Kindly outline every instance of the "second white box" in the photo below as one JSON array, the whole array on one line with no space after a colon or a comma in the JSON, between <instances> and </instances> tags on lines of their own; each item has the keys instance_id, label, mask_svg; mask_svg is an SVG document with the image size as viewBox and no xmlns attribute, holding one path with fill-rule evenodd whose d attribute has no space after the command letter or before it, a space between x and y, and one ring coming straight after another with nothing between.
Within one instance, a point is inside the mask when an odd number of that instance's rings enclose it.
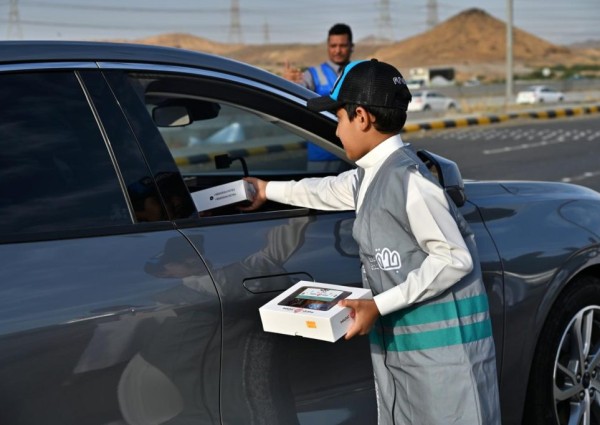
<instances>
[{"instance_id":1,"label":"second white box","mask_svg":"<svg viewBox=\"0 0 600 425\"><path fill-rule=\"evenodd\" d=\"M372 292L368 289L306 281L300 281L278 296L259 308L260 317L265 331L310 338L333 342L344 336L354 320L349 316L352 309L338 306L338 301L342 299L372 299Z\"/></svg>"}]
</instances>

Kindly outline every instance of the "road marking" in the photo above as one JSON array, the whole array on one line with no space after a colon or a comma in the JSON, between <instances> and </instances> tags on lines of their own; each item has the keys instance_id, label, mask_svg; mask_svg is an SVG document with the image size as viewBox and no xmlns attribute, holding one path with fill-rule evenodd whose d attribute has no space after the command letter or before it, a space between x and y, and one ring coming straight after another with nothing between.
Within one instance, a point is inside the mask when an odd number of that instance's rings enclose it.
<instances>
[{"instance_id":1,"label":"road marking","mask_svg":"<svg viewBox=\"0 0 600 425\"><path fill-rule=\"evenodd\" d=\"M600 131L593 132L588 129L582 131L562 130L547 130L537 131L529 129L521 130L523 129L511 130L502 130L495 132L489 132L483 135L473 133L461 135L461 139L470 137L473 140L502 140L525 141L525 143L493 149L486 149L481 152L485 155L492 155L537 148L568 142L573 142L581 140L593 141L600 138Z\"/></svg>"},{"instance_id":2,"label":"road marking","mask_svg":"<svg viewBox=\"0 0 600 425\"><path fill-rule=\"evenodd\" d=\"M590 171L584 173L577 176L569 177L565 177L561 179L561 181L567 183L571 183L579 181L584 180L598 176L600 176L600 171Z\"/></svg>"},{"instance_id":3,"label":"road marking","mask_svg":"<svg viewBox=\"0 0 600 425\"><path fill-rule=\"evenodd\" d=\"M536 148L563 143L567 141L564 137L561 136L555 140L551 141L546 140L535 143L524 143L520 145L503 147L501 148L484 150L482 153L485 155L489 155L505 153L515 151Z\"/></svg>"}]
</instances>

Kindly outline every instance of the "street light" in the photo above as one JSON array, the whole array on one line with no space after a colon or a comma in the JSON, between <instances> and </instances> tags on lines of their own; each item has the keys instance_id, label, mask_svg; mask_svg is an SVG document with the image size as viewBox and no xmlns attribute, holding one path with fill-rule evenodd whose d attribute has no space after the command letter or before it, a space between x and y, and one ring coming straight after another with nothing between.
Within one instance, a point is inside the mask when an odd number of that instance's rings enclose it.
<instances>
[{"instance_id":1,"label":"street light","mask_svg":"<svg viewBox=\"0 0 600 425\"><path fill-rule=\"evenodd\" d=\"M506 35L506 84L505 107L506 107L512 102L513 94L513 0L506 0L507 10Z\"/></svg>"}]
</instances>

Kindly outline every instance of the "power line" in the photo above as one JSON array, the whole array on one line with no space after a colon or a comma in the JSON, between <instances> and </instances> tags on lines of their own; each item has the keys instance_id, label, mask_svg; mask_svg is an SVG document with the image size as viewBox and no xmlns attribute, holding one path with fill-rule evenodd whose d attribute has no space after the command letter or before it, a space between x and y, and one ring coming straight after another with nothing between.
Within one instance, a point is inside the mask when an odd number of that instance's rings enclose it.
<instances>
[{"instance_id":1,"label":"power line","mask_svg":"<svg viewBox=\"0 0 600 425\"><path fill-rule=\"evenodd\" d=\"M197 8L174 8L170 7L166 8L160 7L138 7L116 6L94 5L86 5L70 3L46 3L33 1L22 3L22 5L27 7L32 6L38 8L48 8L55 9L60 8L72 10L93 10L100 11L123 12L148 13L176 13L174 14L204 13L225 14L230 10L224 7L220 8L211 7Z\"/></svg>"}]
</instances>

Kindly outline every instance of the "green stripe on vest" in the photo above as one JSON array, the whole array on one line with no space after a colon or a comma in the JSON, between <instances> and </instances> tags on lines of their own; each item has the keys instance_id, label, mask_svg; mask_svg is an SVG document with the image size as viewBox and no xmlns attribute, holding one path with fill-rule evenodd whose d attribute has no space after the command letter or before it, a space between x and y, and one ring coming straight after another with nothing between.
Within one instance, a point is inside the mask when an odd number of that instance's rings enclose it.
<instances>
[{"instance_id":1,"label":"green stripe on vest","mask_svg":"<svg viewBox=\"0 0 600 425\"><path fill-rule=\"evenodd\" d=\"M492 333L491 323L490 319L471 324L448 327L422 332L415 332L403 334L394 334L393 328L404 326L412 326L440 322L445 322L480 313L487 312L489 308L486 293L477 296L453 301L434 304L418 305L381 317L380 322L384 330L384 335L379 332L380 328L376 327L370 334L371 342L384 347L390 351L406 351L441 347L466 343L489 337Z\"/></svg>"},{"instance_id":2,"label":"green stripe on vest","mask_svg":"<svg viewBox=\"0 0 600 425\"><path fill-rule=\"evenodd\" d=\"M488 311L488 303L486 294L482 294L478 296L443 303L422 305L416 305L382 317L381 319L384 327L410 326L419 325L456 319Z\"/></svg>"},{"instance_id":3,"label":"green stripe on vest","mask_svg":"<svg viewBox=\"0 0 600 425\"><path fill-rule=\"evenodd\" d=\"M373 331L369 335L371 343L384 347L386 351L394 351L398 352L429 349L461 344L472 342L490 337L492 334L491 319L486 320L472 324L417 333L395 335L386 333L384 337L381 333Z\"/></svg>"}]
</instances>

